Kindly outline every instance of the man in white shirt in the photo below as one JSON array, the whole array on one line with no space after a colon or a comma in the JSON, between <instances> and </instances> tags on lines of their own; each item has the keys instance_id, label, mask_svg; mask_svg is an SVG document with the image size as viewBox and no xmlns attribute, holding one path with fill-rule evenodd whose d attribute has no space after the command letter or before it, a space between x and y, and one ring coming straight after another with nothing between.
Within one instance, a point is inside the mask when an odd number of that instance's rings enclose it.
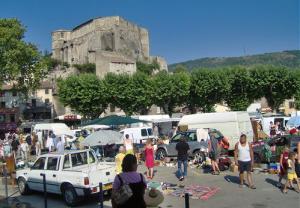
<instances>
[{"instance_id":1,"label":"man in white shirt","mask_svg":"<svg viewBox=\"0 0 300 208\"><path fill-rule=\"evenodd\" d=\"M59 136L57 146L56 147L57 151L59 154L63 154L64 152L64 144L61 139Z\"/></svg>"},{"instance_id":2,"label":"man in white shirt","mask_svg":"<svg viewBox=\"0 0 300 208\"><path fill-rule=\"evenodd\" d=\"M28 157L29 147L27 143L28 142L22 141L21 146L20 144L21 152L22 160L23 160L27 161Z\"/></svg>"}]
</instances>

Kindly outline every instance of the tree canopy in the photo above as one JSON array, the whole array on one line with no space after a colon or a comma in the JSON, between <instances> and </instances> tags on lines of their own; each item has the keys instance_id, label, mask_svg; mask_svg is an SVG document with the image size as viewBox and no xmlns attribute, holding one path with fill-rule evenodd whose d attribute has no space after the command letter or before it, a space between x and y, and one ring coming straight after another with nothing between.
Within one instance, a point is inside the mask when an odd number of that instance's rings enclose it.
<instances>
[{"instance_id":1,"label":"tree canopy","mask_svg":"<svg viewBox=\"0 0 300 208\"><path fill-rule=\"evenodd\" d=\"M29 89L35 89L39 84L41 79L46 75L47 71L46 63L43 57L34 44L25 42L23 38L26 30L19 20L15 19L0 19L0 83L2 84L5 82L13 83L15 87L27 94Z\"/></svg>"},{"instance_id":2,"label":"tree canopy","mask_svg":"<svg viewBox=\"0 0 300 208\"><path fill-rule=\"evenodd\" d=\"M77 112L88 118L96 118L100 116L100 114L104 112L108 105L108 96L106 87L102 80L101 80L93 74L82 74L76 75L71 76L64 80L58 80L58 95L62 103L66 106L68 106L73 109Z\"/></svg>"}]
</instances>

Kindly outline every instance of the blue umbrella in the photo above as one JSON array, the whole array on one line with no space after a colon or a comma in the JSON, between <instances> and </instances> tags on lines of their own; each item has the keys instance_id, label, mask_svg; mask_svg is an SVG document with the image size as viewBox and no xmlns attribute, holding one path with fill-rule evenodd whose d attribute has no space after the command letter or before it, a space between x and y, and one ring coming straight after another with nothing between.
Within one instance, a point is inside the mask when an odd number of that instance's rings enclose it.
<instances>
[{"instance_id":1,"label":"blue umbrella","mask_svg":"<svg viewBox=\"0 0 300 208\"><path fill-rule=\"evenodd\" d=\"M291 128L300 126L300 116L293 116L295 117L291 117L287 123L286 126L290 127Z\"/></svg>"}]
</instances>

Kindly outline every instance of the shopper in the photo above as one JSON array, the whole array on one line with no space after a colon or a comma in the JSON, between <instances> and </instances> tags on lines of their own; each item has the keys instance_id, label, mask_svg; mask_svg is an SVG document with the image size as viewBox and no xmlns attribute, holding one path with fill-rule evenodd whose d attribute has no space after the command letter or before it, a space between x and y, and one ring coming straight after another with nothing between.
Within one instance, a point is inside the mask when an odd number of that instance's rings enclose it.
<instances>
[{"instance_id":1,"label":"shopper","mask_svg":"<svg viewBox=\"0 0 300 208\"><path fill-rule=\"evenodd\" d=\"M22 160L26 161L27 163L28 159L29 146L28 143L25 141L21 141L21 143L20 147Z\"/></svg>"},{"instance_id":2,"label":"shopper","mask_svg":"<svg viewBox=\"0 0 300 208\"><path fill-rule=\"evenodd\" d=\"M40 141L38 139L35 143L35 147L36 155L37 156L41 155L41 146L42 146Z\"/></svg>"},{"instance_id":3,"label":"shopper","mask_svg":"<svg viewBox=\"0 0 300 208\"><path fill-rule=\"evenodd\" d=\"M295 169L295 164L296 154L294 152L290 152L289 155L288 164L287 177L287 181L282 191L284 192L282 193L287 193L287 188L289 184L292 189L293 185L293 181L296 181L298 188L298 190L295 189L295 190L298 194L300 192L300 188L299 179L298 181Z\"/></svg>"},{"instance_id":4,"label":"shopper","mask_svg":"<svg viewBox=\"0 0 300 208\"><path fill-rule=\"evenodd\" d=\"M116 173L119 174L122 172L122 163L125 156L126 151L125 150L124 146L120 146L119 148L119 152L116 156L115 158L116 168Z\"/></svg>"},{"instance_id":5,"label":"shopper","mask_svg":"<svg viewBox=\"0 0 300 208\"><path fill-rule=\"evenodd\" d=\"M131 138L130 139L129 134L126 134L123 142L126 150L126 154L132 154L132 155L134 154L133 147L133 142Z\"/></svg>"},{"instance_id":6,"label":"shopper","mask_svg":"<svg viewBox=\"0 0 300 208\"><path fill-rule=\"evenodd\" d=\"M153 177L154 169L153 171L154 163L154 149L152 145L152 139L148 139L146 143L145 150L145 162L146 160L145 164L148 170L147 171L147 177L148 179L152 179Z\"/></svg>"},{"instance_id":7,"label":"shopper","mask_svg":"<svg viewBox=\"0 0 300 208\"><path fill-rule=\"evenodd\" d=\"M240 135L240 141L235 145L235 149L234 154L235 162L239 169L240 183L240 188L244 188L244 173L246 170L247 174L247 179L249 188L254 189L256 189L253 182L252 173L254 162L253 154L253 150L251 145L248 141L247 143L247 138L245 134Z\"/></svg>"},{"instance_id":8,"label":"shopper","mask_svg":"<svg viewBox=\"0 0 300 208\"><path fill-rule=\"evenodd\" d=\"M137 208L146 208L146 203L145 205L144 197L146 186L146 182L142 174L137 172L137 160L135 156L131 154L127 154L124 158L123 160L122 167L122 173L117 175L114 180L113 186L112 197L112 207L117 208L128 208L132 207ZM133 194L124 204L117 204L114 199L115 193L116 192L120 189L123 184L128 184Z\"/></svg>"},{"instance_id":9,"label":"shopper","mask_svg":"<svg viewBox=\"0 0 300 208\"><path fill-rule=\"evenodd\" d=\"M288 161L289 152L289 148L287 147L286 146L283 150L283 151L280 156L280 167L279 180L277 185L278 187L282 187L282 183L281 183L283 178L286 176L288 167L287 161Z\"/></svg>"},{"instance_id":10,"label":"shopper","mask_svg":"<svg viewBox=\"0 0 300 208\"><path fill-rule=\"evenodd\" d=\"M176 149L178 153L177 155L178 165L178 176L180 181L184 180L185 177L187 177L187 173L188 157L189 146L184 136L183 135L180 139L180 140L176 145ZM182 166L183 165L184 170L182 173Z\"/></svg>"},{"instance_id":11,"label":"shopper","mask_svg":"<svg viewBox=\"0 0 300 208\"><path fill-rule=\"evenodd\" d=\"M63 142L62 141L61 137L58 137L58 142L56 148L56 149L59 154L63 154L65 149L65 146Z\"/></svg>"},{"instance_id":12,"label":"shopper","mask_svg":"<svg viewBox=\"0 0 300 208\"><path fill-rule=\"evenodd\" d=\"M18 156L18 152L20 144L18 140L17 140L15 136L12 136L11 139L12 137L11 145L13 153L13 155L15 160L15 162ZM10 136L8 137L9 139L10 137Z\"/></svg>"},{"instance_id":13,"label":"shopper","mask_svg":"<svg viewBox=\"0 0 300 208\"><path fill-rule=\"evenodd\" d=\"M218 160L220 153L220 145L218 140L213 133L212 135L211 133L210 137L210 141L209 139L208 144L209 156L211 160L212 170L212 174L214 175L218 175L220 174L220 170L218 164Z\"/></svg>"}]
</instances>

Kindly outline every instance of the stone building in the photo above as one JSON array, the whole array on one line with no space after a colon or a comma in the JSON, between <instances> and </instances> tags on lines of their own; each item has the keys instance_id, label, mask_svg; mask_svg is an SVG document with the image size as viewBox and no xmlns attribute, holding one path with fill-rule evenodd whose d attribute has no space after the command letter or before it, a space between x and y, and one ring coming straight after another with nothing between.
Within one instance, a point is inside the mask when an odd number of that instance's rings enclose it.
<instances>
[{"instance_id":1,"label":"stone building","mask_svg":"<svg viewBox=\"0 0 300 208\"><path fill-rule=\"evenodd\" d=\"M118 16L113 16L111 17L102 17L89 20L77 26L71 30L57 30L52 33L52 57L63 62L67 62L71 66L74 64L95 63L96 67L96 73L99 77L103 77L107 72L120 73L128 73L133 74L136 70L136 62L139 61L146 63L150 63L155 60L159 63L161 69L167 70L167 64L164 58L160 57L152 57L149 53L149 37L147 29L140 27L133 23L129 22Z\"/></svg>"}]
</instances>

